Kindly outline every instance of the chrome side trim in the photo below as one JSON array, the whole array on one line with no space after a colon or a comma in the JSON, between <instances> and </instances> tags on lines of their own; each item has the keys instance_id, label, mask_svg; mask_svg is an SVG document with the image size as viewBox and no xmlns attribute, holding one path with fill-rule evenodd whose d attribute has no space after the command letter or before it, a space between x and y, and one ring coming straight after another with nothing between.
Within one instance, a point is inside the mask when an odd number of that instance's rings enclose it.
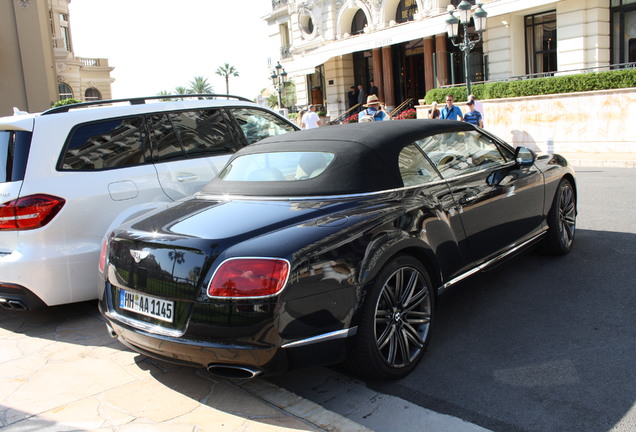
<instances>
[{"instance_id":1,"label":"chrome side trim","mask_svg":"<svg viewBox=\"0 0 636 432\"><path fill-rule=\"evenodd\" d=\"M295 196L261 196L239 195L233 195L229 194L225 195L209 194L201 192L194 193L194 197L200 199L228 201L302 201L346 200L353 198L358 198L371 197L379 195L392 193L414 189L422 188L446 183L446 180L442 179L423 184L372 192L357 193L338 195Z\"/></svg>"},{"instance_id":2,"label":"chrome side trim","mask_svg":"<svg viewBox=\"0 0 636 432\"><path fill-rule=\"evenodd\" d=\"M451 286L470 276L483 270L513 254L523 248L539 239L547 232L547 228L543 228L541 232L529 239L509 249L503 253L458 276L447 282L438 288L438 293L442 292Z\"/></svg>"},{"instance_id":3,"label":"chrome side trim","mask_svg":"<svg viewBox=\"0 0 636 432\"><path fill-rule=\"evenodd\" d=\"M357 333L357 326L350 328L336 331L316 336L309 338L287 343L282 345L281 348L289 348L310 345L315 343L324 342L330 340L334 340L346 338L353 336Z\"/></svg>"},{"instance_id":4,"label":"chrome side trim","mask_svg":"<svg viewBox=\"0 0 636 432\"><path fill-rule=\"evenodd\" d=\"M106 317L112 320L117 321L140 330L150 333L164 336L175 337L181 337L185 332L181 330L170 329L136 320L126 317L114 311L111 310L105 313Z\"/></svg>"}]
</instances>

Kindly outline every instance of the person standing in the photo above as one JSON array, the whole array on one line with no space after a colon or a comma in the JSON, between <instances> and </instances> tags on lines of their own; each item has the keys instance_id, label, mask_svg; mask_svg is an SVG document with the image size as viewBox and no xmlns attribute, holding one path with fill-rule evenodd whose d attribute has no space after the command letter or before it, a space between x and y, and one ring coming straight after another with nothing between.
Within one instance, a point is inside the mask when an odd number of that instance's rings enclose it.
<instances>
[{"instance_id":1,"label":"person standing","mask_svg":"<svg viewBox=\"0 0 636 432\"><path fill-rule=\"evenodd\" d=\"M471 100L475 102L475 109L481 114L482 122L484 118L484 110L483 103L477 100L476 96L472 94L468 96L468 100L471 101Z\"/></svg>"},{"instance_id":2,"label":"person standing","mask_svg":"<svg viewBox=\"0 0 636 432\"><path fill-rule=\"evenodd\" d=\"M483 128L483 120L480 112L476 110L476 103L472 100L467 101L468 112L463 115L463 121L481 127L479 128Z\"/></svg>"},{"instance_id":3,"label":"person standing","mask_svg":"<svg viewBox=\"0 0 636 432\"><path fill-rule=\"evenodd\" d=\"M355 106L358 102L358 94L355 86L350 86L350 90L347 94L348 100L348 108L350 109Z\"/></svg>"},{"instance_id":4,"label":"person standing","mask_svg":"<svg viewBox=\"0 0 636 432\"><path fill-rule=\"evenodd\" d=\"M374 121L378 121L391 120L388 114L382 110L380 106L381 102L376 95L369 95L367 99L366 108L358 114L358 122Z\"/></svg>"},{"instance_id":5,"label":"person standing","mask_svg":"<svg viewBox=\"0 0 636 432\"><path fill-rule=\"evenodd\" d=\"M377 85L376 87L373 80L371 80L370 83L369 92L369 96L372 95L378 96L379 98L379 91Z\"/></svg>"},{"instance_id":6,"label":"person standing","mask_svg":"<svg viewBox=\"0 0 636 432\"><path fill-rule=\"evenodd\" d=\"M440 111L437 107L437 105L438 105L436 101L433 101L431 105L431 107L428 111L428 118L431 119L438 119L440 116Z\"/></svg>"},{"instance_id":7,"label":"person standing","mask_svg":"<svg viewBox=\"0 0 636 432\"><path fill-rule=\"evenodd\" d=\"M463 115L461 109L453 104L455 98L451 95L446 95L446 104L444 108L442 108L440 115L440 119L457 120L463 120Z\"/></svg>"},{"instance_id":8,"label":"person standing","mask_svg":"<svg viewBox=\"0 0 636 432\"><path fill-rule=\"evenodd\" d=\"M317 105L309 105L307 113L303 114L301 125L302 129L310 129L319 127L321 124L320 118L316 112Z\"/></svg>"},{"instance_id":9,"label":"person standing","mask_svg":"<svg viewBox=\"0 0 636 432\"><path fill-rule=\"evenodd\" d=\"M356 87L358 87L358 92L357 103L360 104L360 110L362 110L362 105L364 104L367 97L366 93L362 85L360 84Z\"/></svg>"}]
</instances>

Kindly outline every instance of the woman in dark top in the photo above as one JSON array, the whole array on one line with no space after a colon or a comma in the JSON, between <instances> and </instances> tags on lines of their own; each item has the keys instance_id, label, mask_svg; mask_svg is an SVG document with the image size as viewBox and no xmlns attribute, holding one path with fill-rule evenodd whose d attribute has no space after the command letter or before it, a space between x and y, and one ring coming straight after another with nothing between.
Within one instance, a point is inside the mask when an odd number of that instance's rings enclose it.
<instances>
[{"instance_id":1,"label":"woman in dark top","mask_svg":"<svg viewBox=\"0 0 636 432\"><path fill-rule=\"evenodd\" d=\"M433 101L431 105L431 109L428 110L428 118L431 119L435 119L439 118L440 114L440 112L437 108L437 102L435 101Z\"/></svg>"}]
</instances>

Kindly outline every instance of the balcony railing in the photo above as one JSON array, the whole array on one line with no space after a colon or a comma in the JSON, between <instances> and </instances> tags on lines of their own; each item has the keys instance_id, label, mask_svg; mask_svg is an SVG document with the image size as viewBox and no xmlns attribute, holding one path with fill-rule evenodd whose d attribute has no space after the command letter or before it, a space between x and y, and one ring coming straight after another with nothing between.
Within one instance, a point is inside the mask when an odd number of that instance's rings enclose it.
<instances>
[{"instance_id":1,"label":"balcony railing","mask_svg":"<svg viewBox=\"0 0 636 432\"><path fill-rule=\"evenodd\" d=\"M107 59L94 58L90 58L76 57L75 59L81 62L83 66L92 67L106 67L108 66L107 61Z\"/></svg>"}]
</instances>

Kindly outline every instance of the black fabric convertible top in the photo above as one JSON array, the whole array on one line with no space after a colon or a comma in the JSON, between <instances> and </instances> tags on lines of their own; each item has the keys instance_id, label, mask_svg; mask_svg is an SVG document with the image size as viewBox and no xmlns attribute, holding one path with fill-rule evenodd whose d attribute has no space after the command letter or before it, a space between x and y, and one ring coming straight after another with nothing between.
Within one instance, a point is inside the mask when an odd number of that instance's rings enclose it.
<instances>
[{"instance_id":1,"label":"black fabric convertible top","mask_svg":"<svg viewBox=\"0 0 636 432\"><path fill-rule=\"evenodd\" d=\"M202 193L259 196L303 196L334 195L369 192L393 189L403 186L398 166L398 157L402 149L416 140L435 134L440 133L474 130L473 126L464 122L445 120L399 120L390 121L329 126L289 133L268 138L239 150L227 163L242 155L257 153L319 151L334 153L336 157L323 173L312 179L293 181L270 181L266 182L236 181L227 181L217 178L203 187Z\"/></svg>"}]
</instances>

